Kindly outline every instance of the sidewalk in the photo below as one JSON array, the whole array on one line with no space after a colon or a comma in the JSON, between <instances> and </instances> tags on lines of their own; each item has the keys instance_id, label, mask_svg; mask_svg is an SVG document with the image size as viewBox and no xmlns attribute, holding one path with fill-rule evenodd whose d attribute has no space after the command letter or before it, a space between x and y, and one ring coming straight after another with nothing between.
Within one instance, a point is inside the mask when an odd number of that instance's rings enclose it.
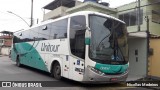
<instances>
[{"instance_id":1,"label":"sidewalk","mask_svg":"<svg viewBox=\"0 0 160 90\"><path fill-rule=\"evenodd\" d=\"M0 55L0 57L7 56L9 57L9 55Z\"/></svg>"}]
</instances>

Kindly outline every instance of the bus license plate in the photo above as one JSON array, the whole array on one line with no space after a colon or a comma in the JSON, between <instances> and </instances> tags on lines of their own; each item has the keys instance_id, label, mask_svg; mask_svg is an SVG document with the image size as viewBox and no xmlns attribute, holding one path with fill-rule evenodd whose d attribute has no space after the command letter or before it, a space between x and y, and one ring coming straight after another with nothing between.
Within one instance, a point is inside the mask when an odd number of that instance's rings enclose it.
<instances>
[{"instance_id":1,"label":"bus license plate","mask_svg":"<svg viewBox=\"0 0 160 90\"><path fill-rule=\"evenodd\" d=\"M110 80L111 82L115 82L119 80L116 78L111 78Z\"/></svg>"}]
</instances>

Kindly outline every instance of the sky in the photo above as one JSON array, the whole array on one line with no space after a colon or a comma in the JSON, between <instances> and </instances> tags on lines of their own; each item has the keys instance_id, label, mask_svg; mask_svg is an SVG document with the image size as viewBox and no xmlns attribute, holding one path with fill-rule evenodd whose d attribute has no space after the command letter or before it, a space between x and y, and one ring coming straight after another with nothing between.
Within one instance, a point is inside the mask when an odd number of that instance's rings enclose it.
<instances>
[{"instance_id":1,"label":"sky","mask_svg":"<svg viewBox=\"0 0 160 90\"><path fill-rule=\"evenodd\" d=\"M1 0L0 7L0 31L5 31L3 30L10 31L15 32L15 31L23 29L28 28L27 24L21 19L20 18L16 16L17 15L23 18L29 25L30 23L30 18L31 14L30 16L31 7L30 9L31 5L31 0ZM42 7L43 7L49 3L53 1L54 0L33 0L33 1L34 8L33 13L34 11L33 16L35 23L37 19L38 19L40 23L43 19L43 11ZM115 7L120 6L137 0L103 0L101 1L108 2L110 3L110 7L117 8ZM14 15L10 13L7 12L9 11L15 13L16 15ZM84 0L80 0L78 1L82 1Z\"/></svg>"}]
</instances>

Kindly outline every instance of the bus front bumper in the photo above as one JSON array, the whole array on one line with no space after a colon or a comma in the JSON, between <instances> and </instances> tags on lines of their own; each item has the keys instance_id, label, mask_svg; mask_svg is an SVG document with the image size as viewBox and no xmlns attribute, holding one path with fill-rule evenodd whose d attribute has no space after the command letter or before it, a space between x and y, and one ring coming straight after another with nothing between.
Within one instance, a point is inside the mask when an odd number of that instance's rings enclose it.
<instances>
[{"instance_id":1,"label":"bus front bumper","mask_svg":"<svg viewBox=\"0 0 160 90\"><path fill-rule=\"evenodd\" d=\"M127 78L128 74L128 70L125 72L121 74L115 75L109 75L103 74L99 74L93 71L89 68L86 68L85 71L85 73L83 81L86 82L90 82L95 83L93 82L98 83L114 83L125 82Z\"/></svg>"}]
</instances>

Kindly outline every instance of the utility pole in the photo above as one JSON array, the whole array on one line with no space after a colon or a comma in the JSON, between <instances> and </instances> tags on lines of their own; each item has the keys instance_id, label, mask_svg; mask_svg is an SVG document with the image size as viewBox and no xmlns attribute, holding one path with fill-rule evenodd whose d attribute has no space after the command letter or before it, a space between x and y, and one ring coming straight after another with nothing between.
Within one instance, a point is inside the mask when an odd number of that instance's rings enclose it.
<instances>
[{"instance_id":1,"label":"utility pole","mask_svg":"<svg viewBox=\"0 0 160 90\"><path fill-rule=\"evenodd\" d=\"M138 31L140 31L140 15L141 17L140 12L140 0L138 0L138 18L137 16L138 24Z\"/></svg>"},{"instance_id":2,"label":"utility pole","mask_svg":"<svg viewBox=\"0 0 160 90\"><path fill-rule=\"evenodd\" d=\"M30 28L33 24L33 0L31 0L31 19Z\"/></svg>"},{"instance_id":3,"label":"utility pole","mask_svg":"<svg viewBox=\"0 0 160 90\"><path fill-rule=\"evenodd\" d=\"M147 67L148 65L149 59L148 61L149 55L149 48L150 48L149 44L150 40L149 42L150 37L149 24L149 17L147 16L145 16L145 19L147 23L146 22L147 31L146 29L147 37ZM148 67L146 73L147 71L147 75L145 76L148 76Z\"/></svg>"},{"instance_id":4,"label":"utility pole","mask_svg":"<svg viewBox=\"0 0 160 90\"><path fill-rule=\"evenodd\" d=\"M148 16L144 17L146 18L147 26L146 24L147 28L147 31L146 29L147 35L147 54L149 57L149 40L150 36L149 25L149 17Z\"/></svg>"}]
</instances>

